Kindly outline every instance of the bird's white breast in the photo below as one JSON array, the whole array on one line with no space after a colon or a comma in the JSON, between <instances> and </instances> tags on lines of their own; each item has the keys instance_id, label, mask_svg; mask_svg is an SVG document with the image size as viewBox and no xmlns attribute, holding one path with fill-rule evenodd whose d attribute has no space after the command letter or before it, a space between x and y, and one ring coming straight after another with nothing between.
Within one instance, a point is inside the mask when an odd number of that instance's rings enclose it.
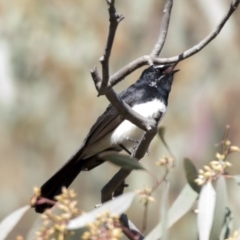
<instances>
[{"instance_id":1,"label":"bird's white breast","mask_svg":"<svg viewBox=\"0 0 240 240\"><path fill-rule=\"evenodd\" d=\"M111 147L112 146L118 146L121 144L126 148L131 151L131 148L137 145L136 141L140 141L143 133L143 130L140 129L129 121L128 120L124 120L113 132L108 134L91 148L89 150L87 153L83 158L86 158L94 155L102 151ZM153 101L145 103L138 104L132 107L136 112L143 116L147 118L152 118L157 114L162 111L162 118L166 111L166 106L161 100L155 99ZM127 139L132 139L130 140Z\"/></svg>"},{"instance_id":2,"label":"bird's white breast","mask_svg":"<svg viewBox=\"0 0 240 240\"><path fill-rule=\"evenodd\" d=\"M138 141L141 139L143 132L144 131L140 129L129 121L128 120L124 120L113 132L110 139L110 144L113 145L117 145L121 144L125 146L127 148L131 147L137 144L132 141L127 140L127 138L129 138L133 140ZM132 109L141 115L147 118L153 118L160 112L162 112L162 118L166 111L166 106L163 101L156 99L155 99L150 102L149 102L138 104L132 107Z\"/></svg>"}]
</instances>

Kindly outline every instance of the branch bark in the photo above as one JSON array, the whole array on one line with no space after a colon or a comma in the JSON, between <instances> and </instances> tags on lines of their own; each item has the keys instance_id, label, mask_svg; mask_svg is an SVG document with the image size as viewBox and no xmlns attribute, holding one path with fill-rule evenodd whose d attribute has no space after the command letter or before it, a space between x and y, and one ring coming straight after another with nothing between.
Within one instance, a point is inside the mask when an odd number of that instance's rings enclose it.
<instances>
[{"instance_id":1,"label":"branch bark","mask_svg":"<svg viewBox=\"0 0 240 240\"><path fill-rule=\"evenodd\" d=\"M153 57L155 56L159 56L160 53L163 47L166 40L167 35L168 31L171 14L171 10L173 5L173 0L170 0L166 1L163 13L163 16L160 28L160 32L159 37L156 44L155 45L150 55Z\"/></svg>"},{"instance_id":2,"label":"branch bark","mask_svg":"<svg viewBox=\"0 0 240 240\"><path fill-rule=\"evenodd\" d=\"M100 61L102 65L102 79L100 88L98 90L99 94L104 94L106 88L108 84L109 74L109 61L113 44L115 36L116 31L119 23L124 19L123 15L119 15L116 11L115 6L115 0L107 0L108 6L109 18L109 22L110 22L107 40L105 48L105 51L103 55L100 59Z\"/></svg>"}]
</instances>

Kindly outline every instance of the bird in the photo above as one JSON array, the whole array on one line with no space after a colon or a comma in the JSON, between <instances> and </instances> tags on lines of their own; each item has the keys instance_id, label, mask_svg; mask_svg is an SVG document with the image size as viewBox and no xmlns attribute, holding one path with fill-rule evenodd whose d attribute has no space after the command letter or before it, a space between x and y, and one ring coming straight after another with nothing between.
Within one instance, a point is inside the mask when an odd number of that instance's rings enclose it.
<instances>
[{"instance_id":1,"label":"bird","mask_svg":"<svg viewBox=\"0 0 240 240\"><path fill-rule=\"evenodd\" d=\"M130 153L140 140L144 132L144 131L123 117L112 104L109 104L105 111L98 118L95 123L91 128L82 145L59 170L42 185L40 189L40 195L38 199L43 198L51 200L54 200L57 195L61 194L62 187L68 187L74 180L81 171L88 171L103 163L104 161L100 156L100 154L111 151L118 152L124 150ZM164 65L152 65L143 71L138 80L125 90L120 93L119 97L135 111L145 117L150 119L157 115L160 116L158 123L159 124L166 112L167 108L169 95L174 78L174 74L180 70L174 70L176 63L172 64ZM37 213L42 213L47 209L52 207L52 205L48 203L39 203L35 202L32 206Z\"/></svg>"}]
</instances>

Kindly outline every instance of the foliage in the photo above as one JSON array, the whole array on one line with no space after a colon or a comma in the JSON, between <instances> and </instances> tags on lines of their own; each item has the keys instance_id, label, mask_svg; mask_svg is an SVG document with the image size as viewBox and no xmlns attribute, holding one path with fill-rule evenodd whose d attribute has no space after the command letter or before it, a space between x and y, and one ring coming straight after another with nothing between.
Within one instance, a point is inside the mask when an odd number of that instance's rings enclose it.
<instances>
[{"instance_id":1,"label":"foliage","mask_svg":"<svg viewBox=\"0 0 240 240\"><path fill-rule=\"evenodd\" d=\"M238 239L238 231L231 228L233 219L232 217L233 213L229 207L226 179L234 179L239 185L239 177L230 175L225 171L232 165L227 159L230 154L240 151L237 146L232 145L228 137L229 126L227 126L222 141L218 144L221 148L221 153L216 153L216 159L212 161L202 169L198 169L198 175L196 175L196 168L191 160L185 159L184 163L186 178L188 183L181 192L170 208L168 210L168 199L170 183L168 180L168 176L172 171L174 167L174 158L166 155L156 162L156 166L165 169L165 172L160 180L146 169L155 180L154 186L132 192L126 193L104 204L92 211L86 213L77 207L76 193L72 190L62 189L62 194L56 197L57 202L54 208L47 210L41 215L42 221L33 239L37 240L54 239L58 240L71 239L76 229L81 228L85 229L80 239L89 240L100 240L109 239L114 240L121 239L123 233L130 239L143 239L141 234L146 230L148 210L148 205L155 201L153 193L159 186L163 186L162 200L159 206L159 212L160 218L159 222L156 226L144 239L149 240L160 239L168 239L168 232L171 227L188 212L193 210L196 214L196 221L198 232L199 240L216 239L226 239L230 240ZM135 230L134 234L130 225L126 226L122 220L121 216L130 206L137 193L140 198L140 203L145 209L142 221L143 225L141 230ZM30 207L25 206L6 217L0 224L0 239L3 240ZM111 162L115 163L114 157L117 159L116 164L122 166L126 163L127 168L138 169L143 169L127 163L125 161L136 161L122 155L118 155L110 154ZM166 143L163 132L161 131L160 137ZM24 240L23 236L18 236L16 240ZM193 206L197 200L197 209ZM195 184L200 185L200 189ZM36 193L36 187L34 191Z\"/></svg>"}]
</instances>

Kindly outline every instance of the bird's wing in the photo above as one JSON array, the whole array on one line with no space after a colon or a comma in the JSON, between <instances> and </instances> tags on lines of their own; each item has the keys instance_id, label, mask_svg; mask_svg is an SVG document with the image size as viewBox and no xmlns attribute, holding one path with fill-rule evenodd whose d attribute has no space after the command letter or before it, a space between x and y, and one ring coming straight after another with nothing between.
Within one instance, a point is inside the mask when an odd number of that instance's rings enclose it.
<instances>
[{"instance_id":1,"label":"bird's wing","mask_svg":"<svg viewBox=\"0 0 240 240\"><path fill-rule=\"evenodd\" d=\"M94 145L102 139L108 134L112 132L124 119L112 105L109 105L105 112L98 118L96 122L92 127L89 132L83 144L86 149L86 150L90 147Z\"/></svg>"},{"instance_id":2,"label":"bird's wing","mask_svg":"<svg viewBox=\"0 0 240 240\"><path fill-rule=\"evenodd\" d=\"M101 141L105 136L113 131L124 119L112 105L110 104L103 114L98 118L96 122L92 127L83 144L71 158L46 182L42 185L41 190L41 197L50 199L54 199L54 196L58 195L61 191L62 186L68 187L77 176L81 170L87 169L91 169L102 163L101 159L99 159L97 155L90 156L87 161L81 161L84 155L86 155L97 142ZM133 85L119 95L124 101L132 107L136 101L141 98L140 90L137 94L133 94L136 88ZM45 209L50 207L49 204L44 203L42 204L36 204L32 206L35 207L36 211L42 213Z\"/></svg>"},{"instance_id":3,"label":"bird's wing","mask_svg":"<svg viewBox=\"0 0 240 240\"><path fill-rule=\"evenodd\" d=\"M121 124L124 120L123 116L121 116L117 110L110 104L105 111L97 120L90 130L84 142L82 148L83 152L83 155L93 146L98 142L101 141L104 137L110 133ZM136 94L136 88L135 84L131 85L128 89L124 91L119 94L119 97L123 100L131 107L133 106L136 101L137 100L142 97L143 92L139 88Z\"/></svg>"}]
</instances>

